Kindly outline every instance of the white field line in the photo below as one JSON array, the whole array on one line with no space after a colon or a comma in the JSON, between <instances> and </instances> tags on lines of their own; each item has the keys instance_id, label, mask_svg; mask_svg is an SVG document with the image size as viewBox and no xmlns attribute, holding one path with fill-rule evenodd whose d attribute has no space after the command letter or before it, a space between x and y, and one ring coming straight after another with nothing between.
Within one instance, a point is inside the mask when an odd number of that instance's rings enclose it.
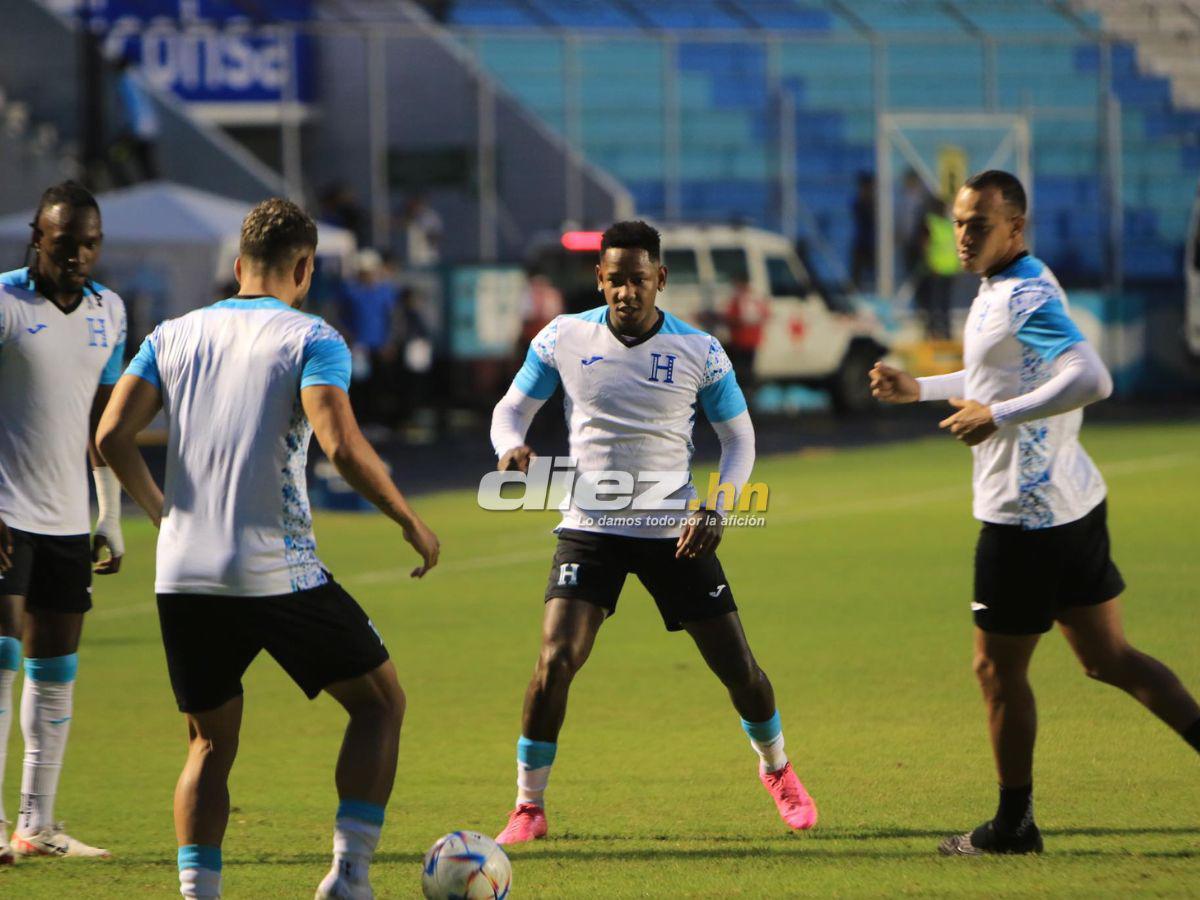
<instances>
[{"instance_id":1,"label":"white field line","mask_svg":"<svg viewBox=\"0 0 1200 900\"><path fill-rule=\"evenodd\" d=\"M961 483L910 494L843 502L798 510L792 513L768 515L767 524L791 523L879 513L915 507L928 503L959 499L968 493L968 485ZM440 563L426 578L442 574L504 567L549 559L552 549L548 543L534 551L486 555ZM1200 453L1176 453L1125 460L1104 465L1102 472L1107 478L1118 477L1174 468L1200 462ZM342 583L366 585L407 580L415 562L408 566L351 573L339 579ZM91 617L111 620L146 614L156 610L156 604L146 603L95 609Z\"/></svg>"}]
</instances>

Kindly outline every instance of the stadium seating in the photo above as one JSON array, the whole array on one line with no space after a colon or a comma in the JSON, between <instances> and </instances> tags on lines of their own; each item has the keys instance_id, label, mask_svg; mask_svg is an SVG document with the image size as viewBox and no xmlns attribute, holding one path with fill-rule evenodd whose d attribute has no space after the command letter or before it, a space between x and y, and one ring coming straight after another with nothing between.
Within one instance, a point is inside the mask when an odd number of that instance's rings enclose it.
<instances>
[{"instance_id":1,"label":"stadium seating","mask_svg":"<svg viewBox=\"0 0 1200 900\"><path fill-rule=\"evenodd\" d=\"M580 144L586 156L626 182L647 214L662 216L672 196L681 218L738 220L778 227L779 114L786 97L794 108L798 192L808 224L839 260L847 260L852 237L849 213L858 173L875 169L876 62L873 39L882 39L888 110L1022 112L1032 121L1035 216L1037 245L1069 281L1096 282L1105 273L1104 118L1103 69L1098 29L1125 1L1102 0L1073 6L1037 0L857 0L850 4L803 0L663 0L645 4L614 0L458 0L453 20L489 70L553 127ZM1114 43L1111 64L1114 93L1120 105L1126 274L1132 278L1176 278L1190 206L1200 171L1200 112L1178 108L1170 80L1142 69L1133 43ZM679 121L678 190L671 191L670 122ZM1167 30L1188 24L1182 13L1159 18ZM569 97L581 98L581 115L569 122Z\"/></svg>"}]
</instances>

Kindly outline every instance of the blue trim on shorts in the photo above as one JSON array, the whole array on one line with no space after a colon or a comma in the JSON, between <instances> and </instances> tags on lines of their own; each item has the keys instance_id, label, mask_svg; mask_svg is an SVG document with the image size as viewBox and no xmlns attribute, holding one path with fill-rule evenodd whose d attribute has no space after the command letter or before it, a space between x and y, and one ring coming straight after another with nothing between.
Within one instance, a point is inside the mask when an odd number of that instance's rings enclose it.
<instances>
[{"instance_id":1,"label":"blue trim on shorts","mask_svg":"<svg viewBox=\"0 0 1200 900\"><path fill-rule=\"evenodd\" d=\"M770 742L779 736L782 730L780 714L777 710L772 717L764 722L754 723L742 719L741 723L744 730L752 740L762 743Z\"/></svg>"},{"instance_id":2,"label":"blue trim on shorts","mask_svg":"<svg viewBox=\"0 0 1200 900\"><path fill-rule=\"evenodd\" d=\"M367 802L348 799L342 799L339 803L336 819L350 818L381 827L384 822L385 810L383 806Z\"/></svg>"},{"instance_id":3,"label":"blue trim on shorts","mask_svg":"<svg viewBox=\"0 0 1200 900\"><path fill-rule=\"evenodd\" d=\"M517 757L519 763L531 769L537 769L552 765L556 755L557 746L556 742L536 741L520 736L517 746Z\"/></svg>"},{"instance_id":4,"label":"blue trim on shorts","mask_svg":"<svg viewBox=\"0 0 1200 900\"><path fill-rule=\"evenodd\" d=\"M24 664L26 677L34 681L47 682L67 683L75 680L78 664L78 657L76 652L68 655L46 658L26 658Z\"/></svg>"},{"instance_id":5,"label":"blue trim on shorts","mask_svg":"<svg viewBox=\"0 0 1200 900\"><path fill-rule=\"evenodd\" d=\"M0 670L9 670L16 671L19 667L21 655L21 641L15 637L3 636L0 640Z\"/></svg>"},{"instance_id":6,"label":"blue trim on shorts","mask_svg":"<svg viewBox=\"0 0 1200 900\"><path fill-rule=\"evenodd\" d=\"M198 868L218 872L222 870L222 852L219 846L191 844L178 847L177 860L179 871Z\"/></svg>"}]
</instances>

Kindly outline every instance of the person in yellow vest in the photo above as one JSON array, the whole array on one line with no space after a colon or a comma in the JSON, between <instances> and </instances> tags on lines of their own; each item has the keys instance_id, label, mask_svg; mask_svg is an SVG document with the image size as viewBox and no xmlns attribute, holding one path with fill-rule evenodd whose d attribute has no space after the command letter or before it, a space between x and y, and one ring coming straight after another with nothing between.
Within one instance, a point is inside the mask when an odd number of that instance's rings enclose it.
<instances>
[{"instance_id":1,"label":"person in yellow vest","mask_svg":"<svg viewBox=\"0 0 1200 900\"><path fill-rule=\"evenodd\" d=\"M950 311L951 291L954 279L960 270L956 246L953 222L947 217L945 202L939 199L933 201L928 208L924 217L924 274L917 286L916 304L923 317L928 338L944 340L950 337Z\"/></svg>"}]
</instances>

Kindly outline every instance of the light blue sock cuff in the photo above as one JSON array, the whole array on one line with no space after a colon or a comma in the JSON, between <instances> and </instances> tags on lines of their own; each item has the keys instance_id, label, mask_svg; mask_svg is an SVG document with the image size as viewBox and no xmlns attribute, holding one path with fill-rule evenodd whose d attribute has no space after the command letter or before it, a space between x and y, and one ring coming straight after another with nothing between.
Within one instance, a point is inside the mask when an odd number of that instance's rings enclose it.
<instances>
[{"instance_id":1,"label":"light blue sock cuff","mask_svg":"<svg viewBox=\"0 0 1200 900\"><path fill-rule=\"evenodd\" d=\"M179 870L198 868L218 872L222 870L222 855L221 848L217 846L192 844L178 847L177 859Z\"/></svg>"},{"instance_id":2,"label":"light blue sock cuff","mask_svg":"<svg viewBox=\"0 0 1200 900\"><path fill-rule=\"evenodd\" d=\"M26 657L24 664L26 677L32 680L44 682L57 682L61 683L70 682L75 679L78 663L77 654L73 653L63 656L44 658L34 658Z\"/></svg>"},{"instance_id":3,"label":"light blue sock cuff","mask_svg":"<svg viewBox=\"0 0 1200 900\"><path fill-rule=\"evenodd\" d=\"M742 719L741 723L744 730L752 740L764 743L771 741L780 735L782 730L780 714L777 710L772 717L764 722L754 723Z\"/></svg>"},{"instance_id":4,"label":"light blue sock cuff","mask_svg":"<svg viewBox=\"0 0 1200 900\"><path fill-rule=\"evenodd\" d=\"M350 818L378 826L382 826L386 814L383 806L363 801L344 799L339 802L337 813L337 819Z\"/></svg>"},{"instance_id":5,"label":"light blue sock cuff","mask_svg":"<svg viewBox=\"0 0 1200 900\"><path fill-rule=\"evenodd\" d=\"M552 765L556 755L557 746L556 742L534 741L521 736L517 745L517 754L518 762L531 769L537 769Z\"/></svg>"},{"instance_id":6,"label":"light blue sock cuff","mask_svg":"<svg viewBox=\"0 0 1200 900\"><path fill-rule=\"evenodd\" d=\"M5 636L0 638L0 670L9 670L16 671L19 667L21 655L21 641L16 638Z\"/></svg>"}]
</instances>

